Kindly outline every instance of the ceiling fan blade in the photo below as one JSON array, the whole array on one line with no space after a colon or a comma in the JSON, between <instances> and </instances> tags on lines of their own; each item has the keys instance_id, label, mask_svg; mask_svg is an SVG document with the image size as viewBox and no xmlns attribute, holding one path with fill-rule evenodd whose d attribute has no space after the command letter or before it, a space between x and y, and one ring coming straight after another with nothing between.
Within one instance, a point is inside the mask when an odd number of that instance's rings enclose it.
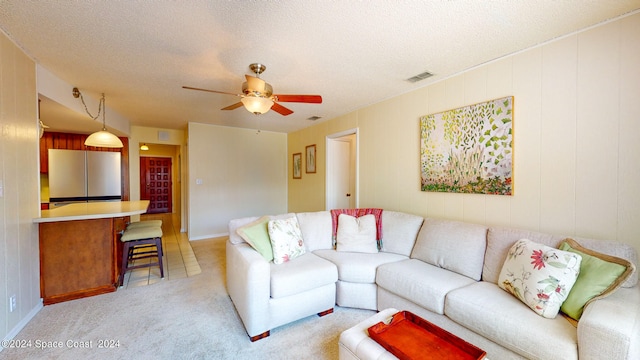
<instances>
[{"instance_id":1,"label":"ceiling fan blade","mask_svg":"<svg viewBox=\"0 0 640 360\"><path fill-rule=\"evenodd\" d=\"M289 115L293 113L293 111L275 102L271 108L271 110L275 111L284 116L285 116Z\"/></svg>"},{"instance_id":2,"label":"ceiling fan blade","mask_svg":"<svg viewBox=\"0 0 640 360\"><path fill-rule=\"evenodd\" d=\"M243 106L243 104L242 102L238 102L234 104L233 104L221 109L222 110L233 110L235 109Z\"/></svg>"},{"instance_id":3,"label":"ceiling fan blade","mask_svg":"<svg viewBox=\"0 0 640 360\"><path fill-rule=\"evenodd\" d=\"M242 96L239 94L231 93L213 90L199 88L184 86L182 88L191 90L195 90L209 92L223 94L231 95L236 96Z\"/></svg>"},{"instance_id":4,"label":"ceiling fan blade","mask_svg":"<svg viewBox=\"0 0 640 360\"><path fill-rule=\"evenodd\" d=\"M290 102L311 103L322 103L322 97L319 95L273 95L276 101L285 102Z\"/></svg>"},{"instance_id":5,"label":"ceiling fan blade","mask_svg":"<svg viewBox=\"0 0 640 360\"><path fill-rule=\"evenodd\" d=\"M256 91L260 93L265 93L266 88L265 85L265 81L259 78L249 75L245 75L245 77L247 81L247 86L249 90Z\"/></svg>"}]
</instances>

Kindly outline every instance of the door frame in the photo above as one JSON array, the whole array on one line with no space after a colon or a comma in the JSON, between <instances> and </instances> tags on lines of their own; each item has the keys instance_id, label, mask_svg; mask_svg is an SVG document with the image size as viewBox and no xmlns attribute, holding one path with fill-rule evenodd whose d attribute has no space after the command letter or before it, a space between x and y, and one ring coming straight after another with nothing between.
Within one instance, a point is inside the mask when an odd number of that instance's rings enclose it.
<instances>
[{"instance_id":1,"label":"door frame","mask_svg":"<svg viewBox=\"0 0 640 360\"><path fill-rule=\"evenodd\" d=\"M143 191L143 187L142 180L143 170L141 164L143 158L166 159L170 159L170 172L169 172L171 180L169 189L170 193L171 208L169 212L166 213L171 214L176 212L176 198L178 191L176 188L176 180L174 179L174 174L178 169L174 166L180 166L175 164L175 158L172 156L160 155L156 155L153 154L149 155L138 156L139 183L139 196L142 200ZM175 177L180 177L179 173Z\"/></svg>"},{"instance_id":2,"label":"door frame","mask_svg":"<svg viewBox=\"0 0 640 360\"><path fill-rule=\"evenodd\" d=\"M328 194L334 187L331 181L335 166L332 162L331 149L330 142L335 141L339 138L350 135L355 135L355 187L354 192L355 200L354 198L355 207L359 208L359 132L359 128L354 128L331 134L326 136L325 147L326 150L325 159L327 159L325 181L326 185L325 202L325 210L330 210L329 198Z\"/></svg>"}]
</instances>

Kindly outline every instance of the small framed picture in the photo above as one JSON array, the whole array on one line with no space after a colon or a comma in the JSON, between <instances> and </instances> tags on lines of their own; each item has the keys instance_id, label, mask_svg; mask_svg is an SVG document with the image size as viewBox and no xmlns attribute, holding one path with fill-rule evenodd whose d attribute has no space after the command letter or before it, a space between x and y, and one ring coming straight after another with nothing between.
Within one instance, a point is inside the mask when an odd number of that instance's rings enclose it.
<instances>
[{"instance_id":1,"label":"small framed picture","mask_svg":"<svg viewBox=\"0 0 640 360\"><path fill-rule=\"evenodd\" d=\"M305 161L306 169L306 173L316 173L316 145L314 144L312 145L306 146L306 163Z\"/></svg>"},{"instance_id":2,"label":"small framed picture","mask_svg":"<svg viewBox=\"0 0 640 360\"><path fill-rule=\"evenodd\" d=\"M293 179L301 179L302 167L302 158L301 160L302 154L300 153L294 153L293 156Z\"/></svg>"}]
</instances>

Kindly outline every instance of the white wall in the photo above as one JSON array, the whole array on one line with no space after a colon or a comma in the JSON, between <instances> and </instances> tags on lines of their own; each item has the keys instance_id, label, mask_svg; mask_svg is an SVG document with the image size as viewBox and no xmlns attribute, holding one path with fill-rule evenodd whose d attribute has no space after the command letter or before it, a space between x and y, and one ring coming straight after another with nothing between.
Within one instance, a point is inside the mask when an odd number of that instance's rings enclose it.
<instances>
[{"instance_id":1,"label":"white wall","mask_svg":"<svg viewBox=\"0 0 640 360\"><path fill-rule=\"evenodd\" d=\"M0 177L3 193L0 199L0 339L12 338L42 306L40 298L38 227L32 220L39 215L39 168L36 78L35 63L29 58L0 31ZM8 300L11 295L16 295L17 308L10 313Z\"/></svg>"},{"instance_id":2,"label":"white wall","mask_svg":"<svg viewBox=\"0 0 640 360\"><path fill-rule=\"evenodd\" d=\"M242 217L284 213L287 209L287 135L283 133L275 133L263 131L256 135L256 130L189 123L188 132L188 207L189 219L188 232L190 240L224 235L228 233L228 220ZM203 184L195 183L199 178Z\"/></svg>"},{"instance_id":3,"label":"white wall","mask_svg":"<svg viewBox=\"0 0 640 360\"><path fill-rule=\"evenodd\" d=\"M521 52L478 67L418 90L291 134L288 141L291 153L304 143L321 142L327 135L355 127L359 127L360 157L359 190L360 207L379 207L432 217L461 220L482 224L510 226L558 234L624 241L631 244L640 252L640 161L640 12ZM514 196L435 193L420 192L419 155L419 120L420 116L510 95L514 95ZM289 188L289 211L323 210L325 204L313 197L302 198L294 195L324 193L323 176L306 181L302 179ZM317 165L324 168L323 152L319 152Z\"/></svg>"}]
</instances>

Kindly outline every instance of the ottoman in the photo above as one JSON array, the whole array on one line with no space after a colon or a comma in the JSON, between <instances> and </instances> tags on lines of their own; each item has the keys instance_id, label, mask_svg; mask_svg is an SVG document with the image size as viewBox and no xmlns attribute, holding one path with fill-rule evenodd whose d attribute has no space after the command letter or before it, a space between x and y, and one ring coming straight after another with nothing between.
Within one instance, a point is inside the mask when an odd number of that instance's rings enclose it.
<instances>
[{"instance_id":1,"label":"ottoman","mask_svg":"<svg viewBox=\"0 0 640 360\"><path fill-rule=\"evenodd\" d=\"M339 340L339 359L343 360L362 359L360 360L371 359L378 359L383 360L398 359L394 355L387 351L375 341L369 337L367 330L369 327L382 321L388 321L398 310L390 308L381 311L367 319L341 333Z\"/></svg>"}]
</instances>

